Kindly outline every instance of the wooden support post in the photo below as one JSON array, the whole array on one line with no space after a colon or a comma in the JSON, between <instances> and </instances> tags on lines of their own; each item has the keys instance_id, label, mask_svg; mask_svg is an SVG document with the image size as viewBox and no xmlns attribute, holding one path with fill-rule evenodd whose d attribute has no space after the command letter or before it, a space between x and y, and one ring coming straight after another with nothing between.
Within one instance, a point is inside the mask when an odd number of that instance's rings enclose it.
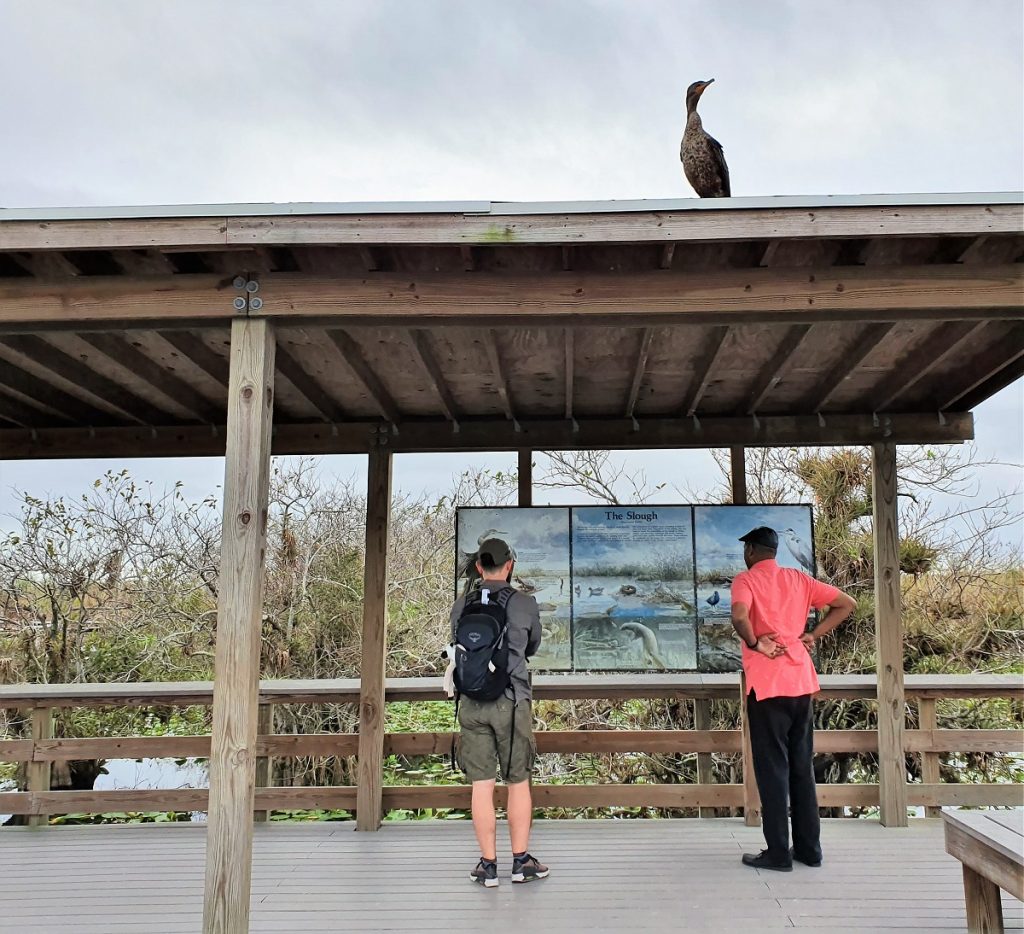
<instances>
[{"instance_id":1,"label":"wooden support post","mask_svg":"<svg viewBox=\"0 0 1024 934\"><path fill-rule=\"evenodd\" d=\"M266 545L275 350L272 325L266 319L237 319L232 321L220 581L217 623L203 934L246 934L249 921L254 794L264 563Z\"/></svg>"},{"instance_id":2,"label":"wooden support post","mask_svg":"<svg viewBox=\"0 0 1024 934\"><path fill-rule=\"evenodd\" d=\"M962 866L967 926L969 934L1004 934L1004 926L1000 888L997 884L979 873L965 863Z\"/></svg>"},{"instance_id":3,"label":"wooden support post","mask_svg":"<svg viewBox=\"0 0 1024 934\"><path fill-rule=\"evenodd\" d=\"M696 730L711 730L711 701L706 698L695 698L694 703L694 723ZM697 771L698 785L709 785L714 783L713 760L712 753L698 753L697 754ZM718 817L718 811L715 807L700 806L699 811L699 818Z\"/></svg>"},{"instance_id":4,"label":"wooden support post","mask_svg":"<svg viewBox=\"0 0 1024 934\"><path fill-rule=\"evenodd\" d=\"M529 450L519 450L518 455L518 506L523 507L532 507L532 458L533 452Z\"/></svg>"},{"instance_id":5,"label":"wooden support post","mask_svg":"<svg viewBox=\"0 0 1024 934\"><path fill-rule=\"evenodd\" d=\"M921 752L921 782L928 784L937 784L941 782L940 767L940 754L936 752ZM920 730L937 730L936 700L932 698L920 698L918 702L919 724ZM926 817L931 818L941 817L942 807L929 805L925 809Z\"/></svg>"},{"instance_id":6,"label":"wooden support post","mask_svg":"<svg viewBox=\"0 0 1024 934\"><path fill-rule=\"evenodd\" d=\"M49 792L51 784L51 761L36 761L33 749L33 760L27 763L26 776L26 787L29 792ZM31 735L33 742L52 739L54 734L53 727L53 710L49 708L32 708L31 713ZM49 822L49 814L39 814L29 815L28 822L29 826L47 826Z\"/></svg>"},{"instance_id":7,"label":"wooden support post","mask_svg":"<svg viewBox=\"0 0 1024 934\"><path fill-rule=\"evenodd\" d=\"M888 442L872 445L872 486L875 598L876 660L877 667L880 822L885 826L907 827L907 798L904 744L905 705L903 659L903 630L901 608L896 463L896 445Z\"/></svg>"},{"instance_id":8,"label":"wooden support post","mask_svg":"<svg viewBox=\"0 0 1024 934\"><path fill-rule=\"evenodd\" d=\"M272 759L269 755L257 756L255 771L255 788L264 788L272 786ZM257 732L258 736L265 736L274 734L274 706L270 704L261 704L258 709ZM270 810L255 810L254 815L254 822L267 822L270 817Z\"/></svg>"},{"instance_id":9,"label":"wooden support post","mask_svg":"<svg viewBox=\"0 0 1024 934\"><path fill-rule=\"evenodd\" d=\"M365 556L359 723L357 813L356 830L370 831L379 829L382 817L382 777L385 728L385 670L387 635L387 591L392 471L392 456L390 452L377 450L369 454L366 518Z\"/></svg>"},{"instance_id":10,"label":"wooden support post","mask_svg":"<svg viewBox=\"0 0 1024 934\"><path fill-rule=\"evenodd\" d=\"M747 710L747 687L745 674L741 673L740 682L740 697L742 744L742 769L744 796L744 821L746 826L761 826L761 804L754 770Z\"/></svg>"},{"instance_id":11,"label":"wooden support post","mask_svg":"<svg viewBox=\"0 0 1024 934\"><path fill-rule=\"evenodd\" d=\"M745 448L741 446L732 446L730 452L732 499L733 504L747 504L747 499Z\"/></svg>"}]
</instances>

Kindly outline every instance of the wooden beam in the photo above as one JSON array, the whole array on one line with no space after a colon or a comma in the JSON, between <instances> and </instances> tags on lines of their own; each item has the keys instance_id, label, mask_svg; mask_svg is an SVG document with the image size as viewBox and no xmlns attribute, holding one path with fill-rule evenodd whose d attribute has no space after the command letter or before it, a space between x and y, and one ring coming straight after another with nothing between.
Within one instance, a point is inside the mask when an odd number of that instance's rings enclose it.
<instances>
[{"instance_id":1,"label":"wooden beam","mask_svg":"<svg viewBox=\"0 0 1024 934\"><path fill-rule=\"evenodd\" d=\"M636 362L634 368L633 377L624 415L632 419L645 373L654 332L654 328L645 328L642 334Z\"/></svg>"},{"instance_id":2,"label":"wooden beam","mask_svg":"<svg viewBox=\"0 0 1024 934\"><path fill-rule=\"evenodd\" d=\"M476 263L472 246L463 244L459 248L464 270L468 272L476 271Z\"/></svg>"},{"instance_id":3,"label":"wooden beam","mask_svg":"<svg viewBox=\"0 0 1024 934\"><path fill-rule=\"evenodd\" d=\"M574 418L574 390L575 336L573 328L565 328L564 333L564 374L565 384L564 388L565 408L565 417L568 421Z\"/></svg>"},{"instance_id":4,"label":"wooden beam","mask_svg":"<svg viewBox=\"0 0 1024 934\"><path fill-rule=\"evenodd\" d=\"M323 419L332 423L344 421L346 416L336 401L329 395L315 378L311 376L280 342L276 350L276 366L279 373L284 376L301 395L318 411Z\"/></svg>"},{"instance_id":5,"label":"wooden beam","mask_svg":"<svg viewBox=\"0 0 1024 934\"><path fill-rule=\"evenodd\" d=\"M733 504L747 504L747 497L746 466L745 448L741 446L730 446L730 478Z\"/></svg>"},{"instance_id":6,"label":"wooden beam","mask_svg":"<svg viewBox=\"0 0 1024 934\"><path fill-rule=\"evenodd\" d=\"M801 409L822 412L832 396L852 373L885 338L895 326L895 322L870 325L843 356L831 371L827 373L814 389L801 403Z\"/></svg>"},{"instance_id":7,"label":"wooden beam","mask_svg":"<svg viewBox=\"0 0 1024 934\"><path fill-rule=\"evenodd\" d=\"M208 399L189 382L148 357L122 337L115 334L90 333L80 335L80 339L87 343L114 362L128 369L154 389L183 408L193 417L208 424L218 424L224 419L224 413L220 406Z\"/></svg>"},{"instance_id":8,"label":"wooden beam","mask_svg":"<svg viewBox=\"0 0 1024 934\"><path fill-rule=\"evenodd\" d=\"M49 793L51 786L51 763L47 761L38 761L32 760L26 766L27 790L31 793ZM52 708L33 708L30 715L31 733L33 742L49 740L53 737L54 718ZM29 819L29 826L46 826L49 822L49 814L36 812Z\"/></svg>"},{"instance_id":9,"label":"wooden beam","mask_svg":"<svg viewBox=\"0 0 1024 934\"><path fill-rule=\"evenodd\" d=\"M197 335L187 330L162 330L157 333L167 343L223 387L228 387L229 368L228 361L214 351Z\"/></svg>"},{"instance_id":10,"label":"wooden beam","mask_svg":"<svg viewBox=\"0 0 1024 934\"><path fill-rule=\"evenodd\" d=\"M56 412L63 419L83 425L108 425L117 419L105 411L55 387L32 373L6 360L0 359L0 385L29 399L32 403Z\"/></svg>"},{"instance_id":11,"label":"wooden beam","mask_svg":"<svg viewBox=\"0 0 1024 934\"><path fill-rule=\"evenodd\" d=\"M252 319L232 322L220 583L217 621L203 934L232 934L247 931L249 915L264 568L266 546L275 347L272 323Z\"/></svg>"},{"instance_id":12,"label":"wooden beam","mask_svg":"<svg viewBox=\"0 0 1024 934\"><path fill-rule=\"evenodd\" d=\"M359 346L344 330L332 329L326 332L349 367L370 396L383 416L393 424L400 423L401 417L398 408L390 394L365 359Z\"/></svg>"},{"instance_id":13,"label":"wooden beam","mask_svg":"<svg viewBox=\"0 0 1024 934\"><path fill-rule=\"evenodd\" d=\"M938 365L952 356L969 340L987 326L985 322L950 322L940 326L920 344L902 357L892 369L891 374L874 393L872 408L876 411L887 411L895 401L905 394Z\"/></svg>"},{"instance_id":14,"label":"wooden beam","mask_svg":"<svg viewBox=\"0 0 1024 934\"><path fill-rule=\"evenodd\" d=\"M917 267L857 267L714 269L666 273L660 270L631 273L499 273L398 275L386 273L360 279L342 279L280 273L261 278L262 316L342 317L370 321L396 320L409 325L447 321L492 322L500 314L503 323L542 319L613 320L622 327L624 316L645 323L663 322L722 323L884 320L934 319L939 311L944 318L1021 317L1020 295L1024 285L1024 271L1016 264L988 268L937 264Z\"/></svg>"},{"instance_id":15,"label":"wooden beam","mask_svg":"<svg viewBox=\"0 0 1024 934\"><path fill-rule=\"evenodd\" d=\"M694 372L694 378L686 399L681 407L681 411L688 417L692 417L696 412L709 383L712 375L729 334L729 326L720 326L712 329L702 354L703 366Z\"/></svg>"},{"instance_id":16,"label":"wooden beam","mask_svg":"<svg viewBox=\"0 0 1024 934\"><path fill-rule=\"evenodd\" d=\"M245 314L233 307L233 301L239 294L228 278L211 274L195 275L176 274L159 277L83 277L61 281L34 282L24 279L21 289L13 289L8 280L0 280L0 323L27 323L50 324L73 320L80 326L98 321L130 322L136 326L143 322L166 321L182 318L206 321L219 319L224 320Z\"/></svg>"},{"instance_id":17,"label":"wooden beam","mask_svg":"<svg viewBox=\"0 0 1024 934\"><path fill-rule=\"evenodd\" d=\"M357 831L379 830L383 811L382 799L383 749L385 730L385 678L387 639L387 600L392 472L392 456L390 451L375 450L369 454L367 489L365 557L359 720L358 786L356 809Z\"/></svg>"},{"instance_id":18,"label":"wooden beam","mask_svg":"<svg viewBox=\"0 0 1024 934\"><path fill-rule=\"evenodd\" d=\"M561 268L565 271L570 271L573 267L573 249L571 245L561 245Z\"/></svg>"},{"instance_id":19,"label":"wooden beam","mask_svg":"<svg viewBox=\"0 0 1024 934\"><path fill-rule=\"evenodd\" d=\"M159 246L215 249L231 245L375 244L493 244L497 239L509 243L554 243L687 241L788 238L903 236L968 236L995 233L1020 233L1019 204L943 204L734 206L682 207L677 204L649 205L649 210L582 213L551 212L501 215L500 207L493 212L275 215L81 219L0 221L0 250L149 248Z\"/></svg>"},{"instance_id":20,"label":"wooden beam","mask_svg":"<svg viewBox=\"0 0 1024 934\"><path fill-rule=\"evenodd\" d=\"M815 416L761 416L756 423L749 417L702 417L699 423L675 417L638 419L636 426L626 419L554 419L534 419L518 421L519 430L505 418L462 420L458 434L451 431L449 422L438 419L401 422L401 431L389 439L391 448L399 453L538 450L633 450L718 447L825 446L872 443L888 439L900 444L935 444L964 442L974 438L974 421L970 413L948 413L941 423L935 412L887 414L876 419L870 414L830 415L823 426ZM7 429L0 430L0 443L6 460L123 456L140 457L223 456L223 433L213 433L208 426L126 427ZM377 442L379 421L369 420L326 427L318 424L276 424L271 448L274 454L320 454L365 453Z\"/></svg>"},{"instance_id":21,"label":"wooden beam","mask_svg":"<svg viewBox=\"0 0 1024 934\"><path fill-rule=\"evenodd\" d=\"M442 370L430 344L429 331L422 329L414 328L409 331L413 345L427 375L438 397L445 415L454 425L458 425L460 416L458 406L452 394Z\"/></svg>"},{"instance_id":22,"label":"wooden beam","mask_svg":"<svg viewBox=\"0 0 1024 934\"><path fill-rule=\"evenodd\" d=\"M367 272L376 272L380 268L378 259L373 249L364 245L357 248L361 259L365 267Z\"/></svg>"},{"instance_id":23,"label":"wooden beam","mask_svg":"<svg viewBox=\"0 0 1024 934\"><path fill-rule=\"evenodd\" d=\"M493 329L488 328L483 331L482 336L490 367L498 394L507 420L515 423L515 411L506 372L502 361L496 335Z\"/></svg>"},{"instance_id":24,"label":"wooden beam","mask_svg":"<svg viewBox=\"0 0 1024 934\"><path fill-rule=\"evenodd\" d=\"M139 422L148 425L164 424L172 420L169 415L133 393L121 384L93 370L83 362L35 335L8 335L0 340L3 345L59 376Z\"/></svg>"},{"instance_id":25,"label":"wooden beam","mask_svg":"<svg viewBox=\"0 0 1024 934\"><path fill-rule=\"evenodd\" d=\"M529 507L533 505L533 463L532 458L534 453L530 450L519 450L518 455L518 507Z\"/></svg>"},{"instance_id":26,"label":"wooden beam","mask_svg":"<svg viewBox=\"0 0 1024 934\"><path fill-rule=\"evenodd\" d=\"M812 325L796 325L789 328L784 332L777 351L758 375L748 402L747 411L749 415L758 411L763 402L782 380L791 361L798 351L802 343L810 332Z\"/></svg>"},{"instance_id":27,"label":"wooden beam","mask_svg":"<svg viewBox=\"0 0 1024 934\"><path fill-rule=\"evenodd\" d=\"M492 326L497 315L509 326L525 322L561 327L571 322L623 327L625 318L637 323L754 323L785 322L1019 319L1024 273L1019 264L974 267L955 263L910 267L859 267L715 269L635 272L430 273L414 276L383 272L356 278L278 272L260 276L262 308L254 316L312 320L343 319L348 324L393 324L422 327L444 323ZM226 277L181 274L159 278L89 277L44 283L18 277L0 281L0 324L114 321L224 320L239 314L232 304L238 294Z\"/></svg>"},{"instance_id":28,"label":"wooden beam","mask_svg":"<svg viewBox=\"0 0 1024 934\"><path fill-rule=\"evenodd\" d=\"M905 702L903 659L903 628L899 560L896 460L896 444L887 442L872 445L872 483L876 664L878 683L878 720L880 808L880 822L886 826L907 827L907 794L904 746Z\"/></svg>"}]
</instances>

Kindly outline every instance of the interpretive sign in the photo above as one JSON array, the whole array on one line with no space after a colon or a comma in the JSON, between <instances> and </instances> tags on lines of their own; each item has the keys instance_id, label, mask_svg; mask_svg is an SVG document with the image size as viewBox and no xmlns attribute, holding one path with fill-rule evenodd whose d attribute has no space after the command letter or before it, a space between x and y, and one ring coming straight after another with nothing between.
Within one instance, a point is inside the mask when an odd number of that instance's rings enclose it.
<instances>
[{"instance_id":1,"label":"interpretive sign","mask_svg":"<svg viewBox=\"0 0 1024 934\"><path fill-rule=\"evenodd\" d=\"M656 671L731 671L739 667L739 646L729 621L731 579L744 568L739 536L761 524L779 532L779 564L814 571L811 506L655 506L515 507L459 507L456 532L458 592L474 585L476 549L489 537L502 538L517 555L512 584L538 600L544 637L539 653L530 661L533 670Z\"/></svg>"}]
</instances>

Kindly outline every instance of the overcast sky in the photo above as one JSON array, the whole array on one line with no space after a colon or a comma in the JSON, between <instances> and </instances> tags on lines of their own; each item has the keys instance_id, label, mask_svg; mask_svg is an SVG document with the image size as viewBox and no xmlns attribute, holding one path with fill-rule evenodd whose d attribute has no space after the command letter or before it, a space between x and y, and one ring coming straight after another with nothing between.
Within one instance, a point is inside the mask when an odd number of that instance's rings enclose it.
<instances>
[{"instance_id":1,"label":"overcast sky","mask_svg":"<svg viewBox=\"0 0 1024 934\"><path fill-rule=\"evenodd\" d=\"M1020 0L789 0L534 0L469 0L218 2L214 0L0 0L0 127L0 206L35 206L273 201L594 199L691 196L677 160L686 86L696 78L717 78L700 104L706 128L725 145L735 195L993 191L1024 189L1024 14ZM1024 395L1020 382L977 411L980 453L1007 462L1021 462ZM0 464L0 513L10 511L11 487L71 493L108 464ZM133 463L134 472L162 483L181 476L199 496L221 482L219 461ZM397 483L407 488L442 489L468 458L400 458ZM640 457L655 479L701 486L714 476L706 454ZM1013 487L1018 471L1006 467L983 474L983 493ZM331 459L330 469L346 476L359 467L352 459ZM511 463L501 456L472 462Z\"/></svg>"}]
</instances>

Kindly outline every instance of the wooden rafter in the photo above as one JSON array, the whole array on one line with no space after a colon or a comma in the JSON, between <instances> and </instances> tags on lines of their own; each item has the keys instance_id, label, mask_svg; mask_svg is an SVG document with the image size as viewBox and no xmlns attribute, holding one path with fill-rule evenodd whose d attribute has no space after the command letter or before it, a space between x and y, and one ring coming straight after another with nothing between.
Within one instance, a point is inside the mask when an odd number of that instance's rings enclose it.
<instances>
[{"instance_id":1,"label":"wooden rafter","mask_svg":"<svg viewBox=\"0 0 1024 934\"><path fill-rule=\"evenodd\" d=\"M59 349L37 336L29 335L13 336L9 335L0 340L3 345L28 358L74 384L99 399L145 425L166 424L170 419L165 412L142 399L120 384L96 372L76 358Z\"/></svg>"},{"instance_id":2,"label":"wooden rafter","mask_svg":"<svg viewBox=\"0 0 1024 934\"><path fill-rule=\"evenodd\" d=\"M326 421L334 423L344 420L345 415L338 403L329 395L315 378L307 372L291 353L279 341L276 351L276 368L292 385L320 414Z\"/></svg>"},{"instance_id":3,"label":"wooden rafter","mask_svg":"<svg viewBox=\"0 0 1024 934\"><path fill-rule=\"evenodd\" d=\"M871 325L854 343L835 366L818 384L804 401L800 408L806 411L822 412L832 396L853 372L895 327L894 323Z\"/></svg>"},{"instance_id":4,"label":"wooden rafter","mask_svg":"<svg viewBox=\"0 0 1024 934\"><path fill-rule=\"evenodd\" d=\"M1024 326L1018 326L1002 341L970 359L961 370L966 379L964 383L948 385L952 380L944 382L938 389L937 408L942 411L950 409L967 409L1013 382L1019 374L1019 365L1024 358Z\"/></svg>"},{"instance_id":5,"label":"wooden rafter","mask_svg":"<svg viewBox=\"0 0 1024 934\"><path fill-rule=\"evenodd\" d=\"M686 400L680 409L686 416L690 417L696 414L701 400L710 382L712 374L724 347L730 330L728 326L720 326L712 329L701 357L703 364L700 369L695 370L693 382Z\"/></svg>"},{"instance_id":6,"label":"wooden rafter","mask_svg":"<svg viewBox=\"0 0 1024 934\"><path fill-rule=\"evenodd\" d=\"M157 276L174 274L177 270L167 255L158 250L111 250L111 257L116 264L126 275L141 276Z\"/></svg>"},{"instance_id":7,"label":"wooden rafter","mask_svg":"<svg viewBox=\"0 0 1024 934\"><path fill-rule=\"evenodd\" d=\"M758 375L749 399L747 409L748 414L756 413L765 400L781 381L792 359L811 330L811 325L797 325L789 328L783 333L779 348Z\"/></svg>"},{"instance_id":8,"label":"wooden rafter","mask_svg":"<svg viewBox=\"0 0 1024 934\"><path fill-rule=\"evenodd\" d=\"M0 385L14 391L32 402L55 412L61 417L71 421L86 425L108 424L113 420L110 414L83 401L41 379L32 373L6 360L0 360Z\"/></svg>"},{"instance_id":9,"label":"wooden rafter","mask_svg":"<svg viewBox=\"0 0 1024 934\"><path fill-rule=\"evenodd\" d=\"M741 445L747 447L866 444L887 440L900 444L961 442L973 438L973 416L968 412L950 412L941 423L933 412L885 415L830 415L823 426L817 416L702 417L697 425L691 418L639 418L636 427L624 419L579 419L575 426L561 418L520 421L519 428L505 417L468 420L460 423L460 433L451 432L448 421L437 419L402 422L401 431L389 438L389 447L397 452L641 449L701 448ZM207 426L171 426L163 427L116 427L22 430L6 430L1 434L5 459L104 456L115 450L122 456L192 456L224 454L223 434L214 437ZM279 424L273 438L274 454L302 454L366 453L379 442L378 421L366 420L339 424L330 429L318 424Z\"/></svg>"},{"instance_id":10,"label":"wooden rafter","mask_svg":"<svg viewBox=\"0 0 1024 934\"><path fill-rule=\"evenodd\" d=\"M476 271L476 264L473 247L468 245L463 245L459 247L464 270L468 272Z\"/></svg>"},{"instance_id":11,"label":"wooden rafter","mask_svg":"<svg viewBox=\"0 0 1024 934\"><path fill-rule=\"evenodd\" d=\"M458 406L452 395L439 363L430 344L429 332L422 329L411 329L409 333L413 345L427 375L438 397L445 415L452 423L457 425L460 417Z\"/></svg>"},{"instance_id":12,"label":"wooden rafter","mask_svg":"<svg viewBox=\"0 0 1024 934\"><path fill-rule=\"evenodd\" d=\"M158 332L161 339L170 345L183 356L223 387L227 388L229 377L229 365L228 360L216 353L200 338L190 331L182 330L162 330Z\"/></svg>"},{"instance_id":13,"label":"wooden rafter","mask_svg":"<svg viewBox=\"0 0 1024 934\"><path fill-rule=\"evenodd\" d=\"M872 407L873 411L884 411L942 362L952 356L973 335L986 326L986 322L950 322L939 327L918 346L902 357L894 367L891 374L874 394Z\"/></svg>"},{"instance_id":14,"label":"wooden rafter","mask_svg":"<svg viewBox=\"0 0 1024 934\"><path fill-rule=\"evenodd\" d=\"M344 330L331 329L326 332L349 367L375 403L383 416L394 425L401 421L401 416L397 406L392 397L376 374L367 362L359 346Z\"/></svg>"},{"instance_id":15,"label":"wooden rafter","mask_svg":"<svg viewBox=\"0 0 1024 934\"><path fill-rule=\"evenodd\" d=\"M573 269L573 249L571 245L561 245L561 266L564 271L569 271Z\"/></svg>"},{"instance_id":16,"label":"wooden rafter","mask_svg":"<svg viewBox=\"0 0 1024 934\"><path fill-rule=\"evenodd\" d=\"M625 417L629 418L633 417L640 390L646 370L652 340L654 332L654 328L645 328L642 334L636 362L634 367L632 381L625 412Z\"/></svg>"},{"instance_id":17,"label":"wooden rafter","mask_svg":"<svg viewBox=\"0 0 1024 934\"><path fill-rule=\"evenodd\" d=\"M61 251L48 252L11 254L11 258L19 265L33 276L40 279L60 279L78 277L82 271L69 259Z\"/></svg>"},{"instance_id":18,"label":"wooden rafter","mask_svg":"<svg viewBox=\"0 0 1024 934\"><path fill-rule=\"evenodd\" d=\"M220 406L212 402L194 388L192 384L155 362L123 338L114 334L80 334L81 339L116 363L128 369L162 395L172 400L199 420L212 425L223 421L223 412Z\"/></svg>"},{"instance_id":19,"label":"wooden rafter","mask_svg":"<svg viewBox=\"0 0 1024 934\"><path fill-rule=\"evenodd\" d=\"M514 421L516 417L511 393L494 330L487 327L483 332L482 336L490 367L506 418L510 421Z\"/></svg>"},{"instance_id":20,"label":"wooden rafter","mask_svg":"<svg viewBox=\"0 0 1024 934\"><path fill-rule=\"evenodd\" d=\"M0 417L21 427L29 428L43 424L61 424L69 426L73 424L69 419L58 416L54 416L49 413L25 404L13 396L0 391Z\"/></svg>"}]
</instances>

